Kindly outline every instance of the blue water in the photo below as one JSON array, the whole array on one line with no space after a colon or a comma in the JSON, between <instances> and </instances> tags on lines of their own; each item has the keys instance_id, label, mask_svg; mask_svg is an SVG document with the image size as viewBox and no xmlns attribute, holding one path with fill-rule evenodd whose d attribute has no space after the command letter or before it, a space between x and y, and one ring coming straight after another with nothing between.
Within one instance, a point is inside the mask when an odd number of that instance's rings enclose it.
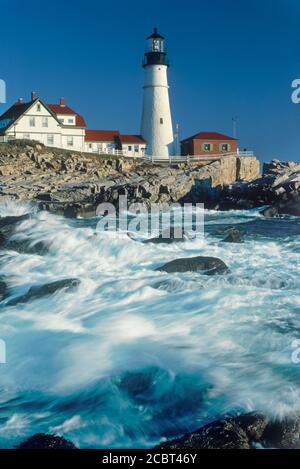
<instances>
[{"instance_id":1,"label":"blue water","mask_svg":"<svg viewBox=\"0 0 300 469\"><path fill-rule=\"evenodd\" d=\"M0 268L9 285L10 298L24 294L31 286L69 277L81 279L80 286L72 292L60 291L53 295L23 304L8 307L3 302L0 311L0 338L5 340L7 348L7 364L0 364L0 447L13 447L35 432L50 432L64 435L80 447L151 447L167 438L172 438L195 429L220 416L255 410L280 417L300 411L300 365L292 362L293 340L300 339L300 218L265 219L256 211L219 212L207 211L205 215L205 236L184 242L165 245L147 244L133 240L124 233L118 237L108 232L95 235L96 219L68 220L45 212L37 213L28 205L13 203L0 206L0 216L32 212L32 216L19 225L15 237L31 239L33 243L42 240L49 244L49 253L44 256L2 252ZM210 277L195 273L167 274L153 271L162 263L179 257L197 255L217 256L230 267L231 274ZM244 233L244 242L240 244L221 243L221 232L229 226L238 226Z\"/></svg>"}]
</instances>

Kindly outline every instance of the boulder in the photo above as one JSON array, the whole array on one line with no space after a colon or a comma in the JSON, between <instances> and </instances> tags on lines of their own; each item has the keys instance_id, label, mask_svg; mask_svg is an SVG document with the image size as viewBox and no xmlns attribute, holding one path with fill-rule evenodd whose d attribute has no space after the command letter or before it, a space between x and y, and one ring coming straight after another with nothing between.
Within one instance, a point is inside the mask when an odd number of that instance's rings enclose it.
<instances>
[{"instance_id":1,"label":"boulder","mask_svg":"<svg viewBox=\"0 0 300 469\"><path fill-rule=\"evenodd\" d=\"M42 241L36 242L32 242L32 240L28 239L22 239L20 240L9 240L2 244L2 249L12 250L20 253L27 254L33 254L42 255L40 256L47 254L47 253L49 249L47 244ZM1 239L0 241L0 250L1 248Z\"/></svg>"},{"instance_id":2,"label":"boulder","mask_svg":"<svg viewBox=\"0 0 300 469\"><path fill-rule=\"evenodd\" d=\"M0 302L5 298L7 289L7 285L5 281L4 283L4 281L0 276Z\"/></svg>"},{"instance_id":3,"label":"boulder","mask_svg":"<svg viewBox=\"0 0 300 469\"><path fill-rule=\"evenodd\" d=\"M4 227L11 225L16 225L16 224L29 218L29 214L23 214L25 215L17 216L11 216L1 217L0 220L0 229L2 229Z\"/></svg>"},{"instance_id":4,"label":"boulder","mask_svg":"<svg viewBox=\"0 0 300 469\"><path fill-rule=\"evenodd\" d=\"M59 436L54 435L50 434L38 433L29 438L18 446L18 449L60 449L58 450L65 449L69 450L76 449L76 447L71 441Z\"/></svg>"},{"instance_id":5,"label":"boulder","mask_svg":"<svg viewBox=\"0 0 300 469\"><path fill-rule=\"evenodd\" d=\"M279 448L283 449L300 448L300 416L293 418L284 418L283 420L270 422L266 428L262 436L262 439L267 447L272 447Z\"/></svg>"},{"instance_id":6,"label":"boulder","mask_svg":"<svg viewBox=\"0 0 300 469\"><path fill-rule=\"evenodd\" d=\"M9 306L15 305L21 303L25 303L29 301L39 299L49 295L51 295L62 289L69 291L73 289L79 285L80 280L73 278L69 279L64 279L41 285L31 287L26 294L10 300L7 304Z\"/></svg>"},{"instance_id":7,"label":"boulder","mask_svg":"<svg viewBox=\"0 0 300 469\"><path fill-rule=\"evenodd\" d=\"M188 434L178 439L161 444L159 448L164 450L169 449L250 449L253 443L259 441L268 422L267 418L259 414L251 413L239 417L229 418L216 421L208 424L196 431Z\"/></svg>"},{"instance_id":8,"label":"boulder","mask_svg":"<svg viewBox=\"0 0 300 469\"><path fill-rule=\"evenodd\" d=\"M225 231L225 237L223 240L223 242L236 243L241 243L242 239L241 238L241 231L237 228L229 228L229 229Z\"/></svg>"},{"instance_id":9,"label":"boulder","mask_svg":"<svg viewBox=\"0 0 300 469\"><path fill-rule=\"evenodd\" d=\"M300 216L300 195L296 194L292 194L294 195L288 200L282 200L282 201L264 209L264 210L260 213L266 217L272 217L280 215L285 215Z\"/></svg>"},{"instance_id":10,"label":"boulder","mask_svg":"<svg viewBox=\"0 0 300 469\"><path fill-rule=\"evenodd\" d=\"M300 415L293 418L285 418L281 420L270 420L270 418L259 413L253 412L238 416L223 419L212 422L193 432L187 434L177 439L165 442L157 447L160 449L245 449L255 448L256 444L260 444L263 448L288 449L300 449Z\"/></svg>"},{"instance_id":11,"label":"boulder","mask_svg":"<svg viewBox=\"0 0 300 469\"><path fill-rule=\"evenodd\" d=\"M207 275L224 274L229 273L229 269L225 263L221 259L212 257L196 256L197 257L183 258L176 259L167 263L162 266L154 270L159 271L163 271L168 273L181 272L195 272L199 271L204 274Z\"/></svg>"},{"instance_id":12,"label":"boulder","mask_svg":"<svg viewBox=\"0 0 300 469\"><path fill-rule=\"evenodd\" d=\"M148 239L143 242L146 243L156 243L154 244L161 243L169 243L181 241L184 241L187 237L184 232L179 233L177 234L174 229L174 227L173 227L169 230L171 231L165 230L159 234L159 236Z\"/></svg>"},{"instance_id":13,"label":"boulder","mask_svg":"<svg viewBox=\"0 0 300 469\"><path fill-rule=\"evenodd\" d=\"M269 218L271 217L278 216L279 212L278 208L274 206L270 206L272 207L268 207L262 210L260 213L262 215Z\"/></svg>"}]
</instances>

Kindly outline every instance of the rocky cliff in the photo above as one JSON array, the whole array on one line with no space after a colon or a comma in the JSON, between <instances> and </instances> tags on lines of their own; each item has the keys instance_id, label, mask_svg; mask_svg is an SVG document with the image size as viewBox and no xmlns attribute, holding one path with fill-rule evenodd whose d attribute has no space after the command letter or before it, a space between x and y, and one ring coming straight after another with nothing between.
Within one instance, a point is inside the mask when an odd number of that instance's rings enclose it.
<instances>
[{"instance_id":1,"label":"rocky cliff","mask_svg":"<svg viewBox=\"0 0 300 469\"><path fill-rule=\"evenodd\" d=\"M140 202L148 205L153 202L178 202L189 201L208 202L213 201L229 184L233 184L237 181L251 181L259 175L259 162L254 157L240 158L232 157L206 164L202 162L197 163L169 165L154 165L149 162L136 159L117 158L73 152L56 149L49 149L38 143L29 141L20 141L12 143L0 145L0 198L6 197L24 200L35 200L41 208L51 210L73 216L84 213L92 214L97 204L104 201L116 203L120 194L126 194L130 202Z\"/></svg>"},{"instance_id":2,"label":"rocky cliff","mask_svg":"<svg viewBox=\"0 0 300 469\"><path fill-rule=\"evenodd\" d=\"M220 200L219 209L225 209L250 208L263 206L267 205L268 207L261 212L267 216L273 216L282 214L286 214L300 216L300 163L296 163L291 161L285 162L274 160L269 163L264 164L262 177L257 178L250 182L237 183L226 187L222 193L222 197Z\"/></svg>"}]
</instances>

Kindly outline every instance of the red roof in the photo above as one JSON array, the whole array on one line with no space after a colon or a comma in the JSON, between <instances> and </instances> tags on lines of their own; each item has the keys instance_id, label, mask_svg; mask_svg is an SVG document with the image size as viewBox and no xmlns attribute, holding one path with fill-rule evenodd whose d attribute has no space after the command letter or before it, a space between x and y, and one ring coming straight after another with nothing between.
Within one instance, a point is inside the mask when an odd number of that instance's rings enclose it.
<instances>
[{"instance_id":1,"label":"red roof","mask_svg":"<svg viewBox=\"0 0 300 469\"><path fill-rule=\"evenodd\" d=\"M195 139L206 140L236 140L238 139L216 132L200 132L190 137L183 140L184 141Z\"/></svg>"},{"instance_id":2,"label":"red roof","mask_svg":"<svg viewBox=\"0 0 300 469\"><path fill-rule=\"evenodd\" d=\"M138 143L142 144L146 142L145 141L140 135L135 135L123 134L119 136L121 143Z\"/></svg>"},{"instance_id":3,"label":"red roof","mask_svg":"<svg viewBox=\"0 0 300 469\"><path fill-rule=\"evenodd\" d=\"M76 126L82 127L86 127L86 124L83 117L69 107L64 105L63 106L59 104L47 104L48 107L57 115L57 114L70 115L75 115L76 117Z\"/></svg>"},{"instance_id":4,"label":"red roof","mask_svg":"<svg viewBox=\"0 0 300 469\"><path fill-rule=\"evenodd\" d=\"M120 137L120 134L118 130L86 130L85 133L85 141L104 142L102 141L114 142L116 137Z\"/></svg>"}]
</instances>

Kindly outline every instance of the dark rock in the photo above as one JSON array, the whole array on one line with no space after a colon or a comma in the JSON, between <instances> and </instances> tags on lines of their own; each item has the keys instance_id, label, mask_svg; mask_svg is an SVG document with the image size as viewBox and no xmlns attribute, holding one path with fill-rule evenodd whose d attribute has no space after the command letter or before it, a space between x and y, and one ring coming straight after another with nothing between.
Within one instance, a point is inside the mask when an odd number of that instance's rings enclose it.
<instances>
[{"instance_id":1,"label":"dark rock","mask_svg":"<svg viewBox=\"0 0 300 469\"><path fill-rule=\"evenodd\" d=\"M266 446L271 447L286 449L295 448L300 448L300 415L294 419L286 418L281 421L270 422L266 428L262 436L262 440L264 441Z\"/></svg>"},{"instance_id":2,"label":"dark rock","mask_svg":"<svg viewBox=\"0 0 300 469\"><path fill-rule=\"evenodd\" d=\"M298 197L293 197L292 200L289 200L286 202L281 203L278 208L280 214L284 214L296 216L300 216L300 196Z\"/></svg>"},{"instance_id":3,"label":"dark rock","mask_svg":"<svg viewBox=\"0 0 300 469\"><path fill-rule=\"evenodd\" d=\"M261 214L267 217L271 217L279 215L285 215L300 216L300 196L296 195L291 195L291 199L285 200L282 199L280 202L273 205L267 208L261 212Z\"/></svg>"},{"instance_id":4,"label":"dark rock","mask_svg":"<svg viewBox=\"0 0 300 469\"><path fill-rule=\"evenodd\" d=\"M273 217L278 215L279 213L279 211L277 207L276 206L272 206L265 209L260 212L261 214L262 215L266 217Z\"/></svg>"},{"instance_id":5,"label":"dark rock","mask_svg":"<svg viewBox=\"0 0 300 469\"><path fill-rule=\"evenodd\" d=\"M207 425L194 432L187 434L181 438L168 442L164 443L159 446L160 449L250 449L254 442L258 442L262 436L268 422L267 417L255 413L251 413L237 417L225 419L213 422Z\"/></svg>"},{"instance_id":6,"label":"dark rock","mask_svg":"<svg viewBox=\"0 0 300 469\"><path fill-rule=\"evenodd\" d=\"M17 216L9 216L0 218L0 229L4 228L3 227L15 225L22 221L23 221L29 218L29 214L23 214L25 215Z\"/></svg>"},{"instance_id":7,"label":"dark rock","mask_svg":"<svg viewBox=\"0 0 300 469\"><path fill-rule=\"evenodd\" d=\"M225 237L223 240L223 242L236 243L241 243L241 232L239 229L235 228L229 228L229 229L225 231L226 236Z\"/></svg>"},{"instance_id":8,"label":"dark rock","mask_svg":"<svg viewBox=\"0 0 300 469\"><path fill-rule=\"evenodd\" d=\"M245 432L251 441L258 442L261 438L269 420L268 417L258 413L253 412L253 413L244 414L233 418L236 424L242 428Z\"/></svg>"},{"instance_id":9,"label":"dark rock","mask_svg":"<svg viewBox=\"0 0 300 469\"><path fill-rule=\"evenodd\" d=\"M31 287L26 294L11 300L7 304L8 306L13 305L20 303L24 303L29 301L38 299L53 294L58 291L64 289L68 291L78 286L81 280L75 279L63 279L46 284L42 285L36 286Z\"/></svg>"},{"instance_id":10,"label":"dark rock","mask_svg":"<svg viewBox=\"0 0 300 469\"><path fill-rule=\"evenodd\" d=\"M176 259L167 263L162 266L154 270L159 271L163 271L168 273L181 272L188 272L201 271L203 274L208 275L222 274L229 273L229 269L223 261L217 258L212 257L196 256L197 257L183 258Z\"/></svg>"},{"instance_id":11,"label":"dark rock","mask_svg":"<svg viewBox=\"0 0 300 469\"><path fill-rule=\"evenodd\" d=\"M288 449L300 449L300 415L293 418L285 418L280 421L270 421L268 417L255 412L220 420L208 424L203 427L180 438L162 444L157 448L164 449L249 449L255 447L255 443L259 443L265 448Z\"/></svg>"},{"instance_id":12,"label":"dark rock","mask_svg":"<svg viewBox=\"0 0 300 469\"><path fill-rule=\"evenodd\" d=\"M6 282L2 281L4 280L0 278L0 302L5 298L7 289L7 285Z\"/></svg>"},{"instance_id":13,"label":"dark rock","mask_svg":"<svg viewBox=\"0 0 300 469\"><path fill-rule=\"evenodd\" d=\"M0 231L0 249L5 245L6 239L3 233Z\"/></svg>"},{"instance_id":14,"label":"dark rock","mask_svg":"<svg viewBox=\"0 0 300 469\"><path fill-rule=\"evenodd\" d=\"M72 449L76 449L76 447L71 441L59 436L57 436L50 434L37 433L29 438L25 441L19 445L18 449L64 449L68 450Z\"/></svg>"},{"instance_id":15,"label":"dark rock","mask_svg":"<svg viewBox=\"0 0 300 469\"><path fill-rule=\"evenodd\" d=\"M30 240L25 239L21 240L8 240L3 246L2 244L2 249L4 248L9 250L13 250L24 254L33 254L42 255L40 256L47 254L47 253L49 249L47 244L42 241L36 242L35 243Z\"/></svg>"},{"instance_id":16,"label":"dark rock","mask_svg":"<svg viewBox=\"0 0 300 469\"><path fill-rule=\"evenodd\" d=\"M174 242L183 241L186 239L186 235L182 232L177 234L174 229L173 227L169 230L171 231L165 230L159 235L159 236L148 239L143 242L146 243L156 243L154 244L162 243L166 243L168 244Z\"/></svg>"},{"instance_id":17,"label":"dark rock","mask_svg":"<svg viewBox=\"0 0 300 469\"><path fill-rule=\"evenodd\" d=\"M11 216L0 218L0 234L1 232L0 241L0 246L4 244L7 239L14 234L17 224L29 218L29 214L24 214L26 215L18 216Z\"/></svg>"}]
</instances>

